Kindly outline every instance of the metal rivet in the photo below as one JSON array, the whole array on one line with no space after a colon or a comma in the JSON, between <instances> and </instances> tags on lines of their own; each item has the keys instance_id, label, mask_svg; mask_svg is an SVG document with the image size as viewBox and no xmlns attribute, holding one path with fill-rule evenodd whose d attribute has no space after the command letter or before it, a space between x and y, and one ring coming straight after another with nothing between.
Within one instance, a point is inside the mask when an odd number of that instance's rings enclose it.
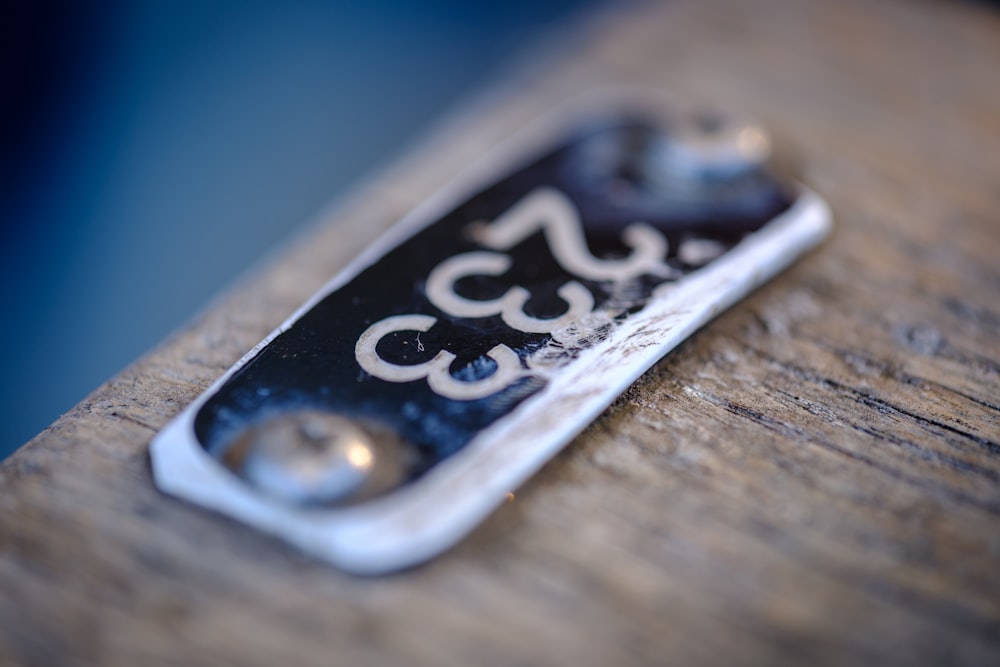
<instances>
[{"instance_id":1,"label":"metal rivet","mask_svg":"<svg viewBox=\"0 0 1000 667\"><path fill-rule=\"evenodd\" d=\"M305 410L283 414L250 428L238 439L237 446L242 455L238 465L240 475L256 488L273 497L295 504L318 504L342 501L359 492L371 479L377 463L375 447L367 433L351 420L337 415Z\"/></svg>"},{"instance_id":2,"label":"metal rivet","mask_svg":"<svg viewBox=\"0 0 1000 667\"><path fill-rule=\"evenodd\" d=\"M663 150L660 154L661 166L675 176L704 179L724 179L737 177L763 167L772 155L771 141L766 131L757 124L731 116L717 113L700 113L686 116L678 120L672 127Z\"/></svg>"}]
</instances>

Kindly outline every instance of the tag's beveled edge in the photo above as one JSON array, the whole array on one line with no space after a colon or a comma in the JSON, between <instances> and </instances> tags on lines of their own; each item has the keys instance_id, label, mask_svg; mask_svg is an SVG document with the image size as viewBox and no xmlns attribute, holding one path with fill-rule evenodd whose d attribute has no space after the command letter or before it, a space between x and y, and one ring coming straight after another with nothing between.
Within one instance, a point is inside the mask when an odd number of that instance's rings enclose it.
<instances>
[{"instance_id":1,"label":"tag's beveled edge","mask_svg":"<svg viewBox=\"0 0 1000 667\"><path fill-rule=\"evenodd\" d=\"M833 223L828 207L816 194L803 189L794 206L704 269L668 285L669 290L632 317L606 341L587 351L541 392L477 436L465 449L439 464L424 477L383 497L352 508L321 510L291 507L253 492L204 450L195 437L192 421L200 408L230 377L324 297L349 282L358 273L441 215L448 207L544 149L548 149L574 121L611 111L676 112L677 105L663 94L631 89L589 96L543 116L537 124L514 137L412 211L330 281L270 335L253 348L155 436L150 447L155 483L160 490L222 513L285 540L348 571L360 574L378 574L401 569L431 558L457 542L578 433L649 367L703 324L823 240ZM665 337L659 343L643 347L640 359L624 369L617 360L609 365L616 370L594 381L593 365L617 346L655 320ZM575 401L573 419L548 427L532 422L531 410L555 413L554 403ZM698 313L677 309L702 298ZM558 393L571 387L585 398ZM531 438L514 436L519 429L531 432ZM494 446L505 438L514 440L503 447Z\"/></svg>"}]
</instances>

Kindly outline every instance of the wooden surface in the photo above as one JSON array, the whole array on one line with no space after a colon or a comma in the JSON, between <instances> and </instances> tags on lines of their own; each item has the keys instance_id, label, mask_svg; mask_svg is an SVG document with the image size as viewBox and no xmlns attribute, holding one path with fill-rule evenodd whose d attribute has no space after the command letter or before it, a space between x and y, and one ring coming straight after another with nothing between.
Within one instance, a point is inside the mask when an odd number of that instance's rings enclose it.
<instances>
[{"instance_id":1,"label":"wooden surface","mask_svg":"<svg viewBox=\"0 0 1000 667\"><path fill-rule=\"evenodd\" d=\"M543 66L520 73L442 124L439 131L224 296L202 317L98 390L6 462L0 474L0 664L245 665L1000 664L1000 78L1000 18L981 6L924 2L731 2L647 5L595 21ZM152 434L394 220L490 146L554 102L595 84L625 81L667 88L682 97L753 113L798 151L804 179L831 202L838 226L830 242L714 322L653 368L510 502L454 550L425 566L384 579L345 576L245 527L158 493L152 486L147 448Z\"/></svg>"}]
</instances>

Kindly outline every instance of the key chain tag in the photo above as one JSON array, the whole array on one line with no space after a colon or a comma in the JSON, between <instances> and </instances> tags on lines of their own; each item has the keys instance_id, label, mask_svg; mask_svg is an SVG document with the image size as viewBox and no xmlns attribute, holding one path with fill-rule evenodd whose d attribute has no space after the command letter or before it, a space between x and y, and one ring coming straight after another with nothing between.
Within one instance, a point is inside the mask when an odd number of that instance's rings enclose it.
<instances>
[{"instance_id":1,"label":"key chain tag","mask_svg":"<svg viewBox=\"0 0 1000 667\"><path fill-rule=\"evenodd\" d=\"M378 575L429 560L458 541L593 420L640 375L693 332L821 241L832 227L828 206L802 185L776 179L763 168L771 153L768 136L752 124L678 110L677 102L645 91L612 91L572 101L507 142L402 219L177 416L150 444L154 478L159 489L253 526L351 572Z\"/></svg>"}]
</instances>

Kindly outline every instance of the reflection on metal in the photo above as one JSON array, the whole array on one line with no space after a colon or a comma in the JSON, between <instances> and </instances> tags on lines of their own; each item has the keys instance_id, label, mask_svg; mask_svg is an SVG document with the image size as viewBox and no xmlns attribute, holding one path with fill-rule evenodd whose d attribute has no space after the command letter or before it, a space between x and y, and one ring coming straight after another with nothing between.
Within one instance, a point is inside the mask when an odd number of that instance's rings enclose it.
<instances>
[{"instance_id":1,"label":"reflection on metal","mask_svg":"<svg viewBox=\"0 0 1000 667\"><path fill-rule=\"evenodd\" d=\"M754 123L718 113L701 113L701 114L682 116L671 129L669 140L664 142L659 165L672 178L679 177L698 180L710 180L738 178L763 168L772 155L771 141L765 130Z\"/></svg>"},{"instance_id":2,"label":"reflection on metal","mask_svg":"<svg viewBox=\"0 0 1000 667\"><path fill-rule=\"evenodd\" d=\"M248 428L236 438L224 456L225 462L234 472L268 496L293 505L317 505L336 504L358 499L399 483L404 470L398 447L389 448L390 439L378 437L379 448L373 436L358 424L342 416L309 410L303 410L281 414Z\"/></svg>"}]
</instances>

